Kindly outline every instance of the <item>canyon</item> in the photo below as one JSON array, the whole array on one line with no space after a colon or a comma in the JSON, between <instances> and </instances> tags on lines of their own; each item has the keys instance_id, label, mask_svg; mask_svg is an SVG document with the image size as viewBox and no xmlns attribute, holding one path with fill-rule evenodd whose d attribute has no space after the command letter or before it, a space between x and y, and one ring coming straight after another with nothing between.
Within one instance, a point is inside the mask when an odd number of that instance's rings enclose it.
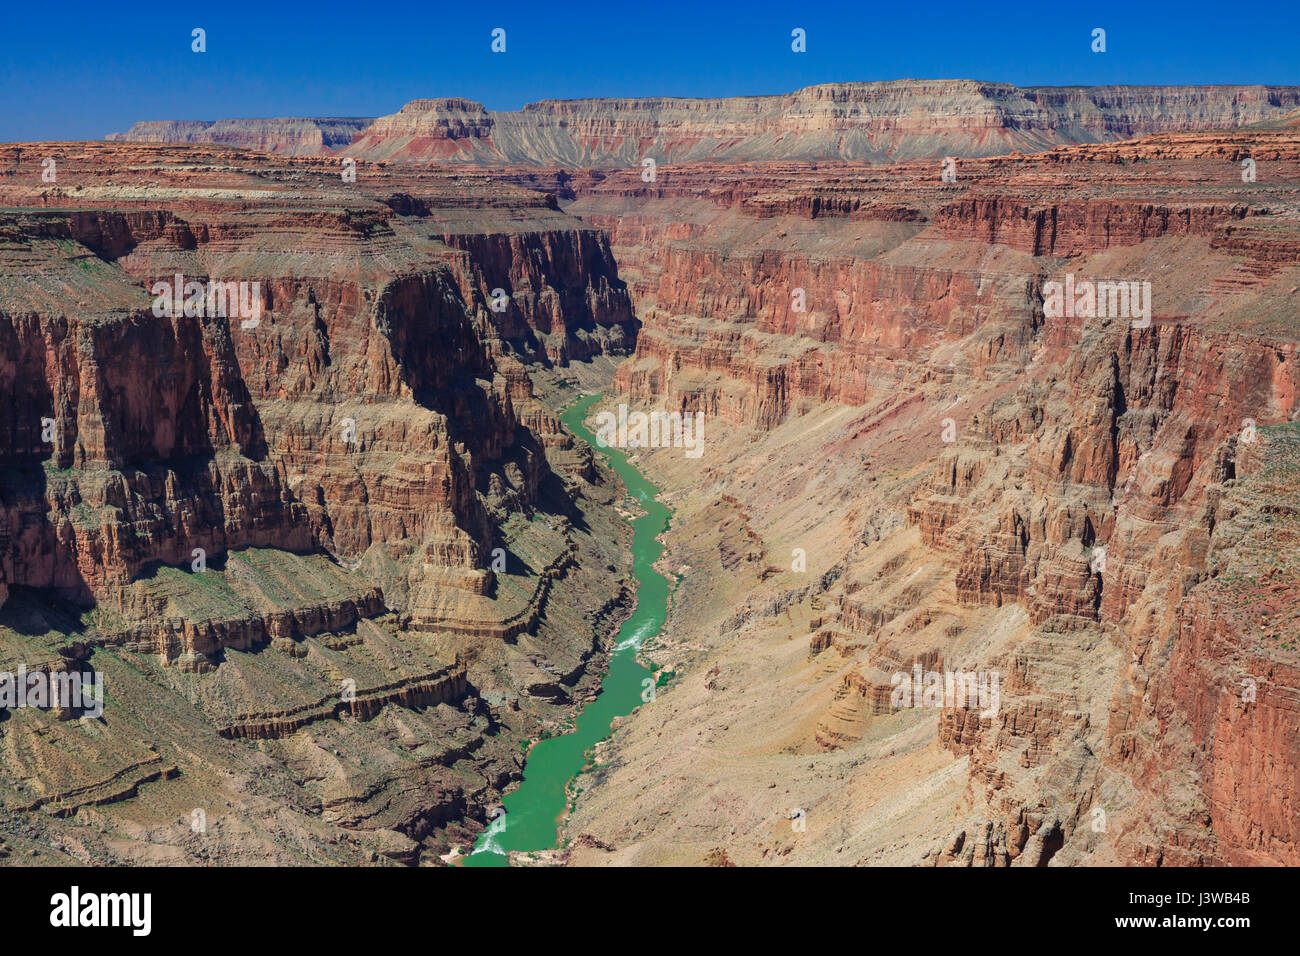
<instances>
[{"instance_id":1,"label":"canyon","mask_svg":"<svg viewBox=\"0 0 1300 956\"><path fill-rule=\"evenodd\" d=\"M109 141L147 143L223 144L290 155L315 155L346 147L358 133L372 124L373 118L270 118L209 121L148 121L136 123L126 133L111 133L105 138Z\"/></svg>"},{"instance_id":2,"label":"canyon","mask_svg":"<svg viewBox=\"0 0 1300 956\"><path fill-rule=\"evenodd\" d=\"M0 671L96 672L108 690L102 719L59 708L6 710L0 720L0 850L56 863L455 863L520 781L531 742L564 732L594 695L636 598L629 518L645 511L616 472L559 418L576 395L600 392L587 424L625 407L704 419L701 454L652 445L625 449L673 512L655 569L672 584L666 623L640 649L656 688L602 740L570 787L559 847L514 862L580 865L1187 865L1300 863L1300 674L1297 313L1300 307L1300 90L1289 87L1029 88L965 80L823 85L776 97L545 101L505 114L462 99L422 99L380 119L143 123L102 143L0 144L0 474ZM173 276L258 285L261 321L155 313L150 287ZM896 707L896 677L914 670L998 675L998 702ZM1051 287L1066 277L1149 285L1151 321L1048 306Z\"/></svg>"}]
</instances>

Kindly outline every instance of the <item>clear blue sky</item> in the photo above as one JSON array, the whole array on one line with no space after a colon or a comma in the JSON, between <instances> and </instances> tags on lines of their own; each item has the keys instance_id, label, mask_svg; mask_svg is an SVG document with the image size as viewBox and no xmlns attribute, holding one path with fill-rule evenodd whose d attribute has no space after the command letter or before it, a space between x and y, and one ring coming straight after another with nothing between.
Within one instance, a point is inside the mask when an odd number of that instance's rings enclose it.
<instances>
[{"instance_id":1,"label":"clear blue sky","mask_svg":"<svg viewBox=\"0 0 1300 956\"><path fill-rule=\"evenodd\" d=\"M268 3L152 3L4 0L0 16L0 141L100 138L137 120L278 116L370 116L394 112L413 97L458 95L508 110L541 98L643 95L711 96L780 93L820 82L909 78L972 78L1028 85L1300 83L1300 0L1188 0L1181 2L912 2L792 3L653 0L593 3L389 2L322 3L288 9ZM791 53L790 34L795 26L807 30L807 53ZM1107 53L1094 55L1090 48L1092 28L1107 29ZM490 52L492 28L507 29L507 53ZM207 30L207 53L191 53L191 29Z\"/></svg>"}]
</instances>

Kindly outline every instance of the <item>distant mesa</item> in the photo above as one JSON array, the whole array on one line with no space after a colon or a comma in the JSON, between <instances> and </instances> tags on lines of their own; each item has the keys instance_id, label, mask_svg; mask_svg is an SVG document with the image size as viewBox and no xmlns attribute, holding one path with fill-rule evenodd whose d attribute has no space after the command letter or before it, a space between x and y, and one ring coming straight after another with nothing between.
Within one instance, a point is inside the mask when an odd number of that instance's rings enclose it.
<instances>
[{"instance_id":1,"label":"distant mesa","mask_svg":"<svg viewBox=\"0 0 1300 956\"><path fill-rule=\"evenodd\" d=\"M373 118L288 118L227 119L212 121L138 121L126 133L113 133L106 136L107 141L157 143L223 144L289 155L316 155L340 149L348 145L358 132L372 124Z\"/></svg>"},{"instance_id":2,"label":"distant mesa","mask_svg":"<svg viewBox=\"0 0 1300 956\"><path fill-rule=\"evenodd\" d=\"M967 80L898 80L817 85L784 95L718 98L644 97L538 101L515 111L491 111L478 102L454 97L413 100L395 114L376 118L303 118L144 122L107 139L137 142L219 143L290 154L323 154L348 149L349 155L372 160L556 166L576 168L633 166L648 155L661 162L806 160L829 159L872 162L893 162L953 155L975 157L1039 151L1062 145L1113 142L1156 133L1295 124L1300 116L1300 86L1016 87L1010 84Z\"/></svg>"}]
</instances>

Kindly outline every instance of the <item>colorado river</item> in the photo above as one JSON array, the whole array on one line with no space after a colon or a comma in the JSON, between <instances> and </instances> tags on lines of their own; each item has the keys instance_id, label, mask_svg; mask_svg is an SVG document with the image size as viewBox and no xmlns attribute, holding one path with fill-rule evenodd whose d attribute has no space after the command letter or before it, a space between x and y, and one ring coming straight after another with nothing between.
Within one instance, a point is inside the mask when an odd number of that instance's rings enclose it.
<instances>
[{"instance_id":1,"label":"colorado river","mask_svg":"<svg viewBox=\"0 0 1300 956\"><path fill-rule=\"evenodd\" d=\"M642 703L642 692L653 675L636 660L637 651L648 637L656 635L666 619L669 584L652 566L664 550L655 538L667 528L670 510L654 498L658 491L617 448L600 449L645 513L633 520L633 572L637 585L635 610L622 626L599 695L582 709L571 733L538 741L528 754L521 786L502 800L506 811L490 824L463 865L472 866L505 866L507 851L537 851L557 847L560 819L566 808L566 785L585 767L587 750L609 734L613 717L626 715ZM581 398L560 416L572 433L597 448L595 437L583 422L589 409L600 399L599 394Z\"/></svg>"}]
</instances>

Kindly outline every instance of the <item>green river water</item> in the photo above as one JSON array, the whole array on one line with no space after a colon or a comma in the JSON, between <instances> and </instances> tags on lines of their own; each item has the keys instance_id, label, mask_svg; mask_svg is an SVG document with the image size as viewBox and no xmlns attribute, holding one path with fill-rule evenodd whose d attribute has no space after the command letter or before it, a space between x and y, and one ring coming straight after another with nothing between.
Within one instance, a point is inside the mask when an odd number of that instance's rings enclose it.
<instances>
[{"instance_id":1,"label":"green river water","mask_svg":"<svg viewBox=\"0 0 1300 956\"><path fill-rule=\"evenodd\" d=\"M625 715L644 702L641 694L652 674L635 659L644 640L658 633L666 618L669 584L652 566L664 550L655 538L668 527L670 510L654 498L660 490L640 474L620 449L600 449L645 513L633 521L633 571L637 586L635 611L621 627L600 694L580 711L573 732L539 741L528 752L521 786L502 800L506 812L490 823L463 866L506 866L506 851L533 851L557 848L559 821L566 808L566 784L585 768L589 748L609 734L613 717ZM597 448L595 437L582 423L588 411L601 395L583 397L565 411L560 418L575 435Z\"/></svg>"}]
</instances>

